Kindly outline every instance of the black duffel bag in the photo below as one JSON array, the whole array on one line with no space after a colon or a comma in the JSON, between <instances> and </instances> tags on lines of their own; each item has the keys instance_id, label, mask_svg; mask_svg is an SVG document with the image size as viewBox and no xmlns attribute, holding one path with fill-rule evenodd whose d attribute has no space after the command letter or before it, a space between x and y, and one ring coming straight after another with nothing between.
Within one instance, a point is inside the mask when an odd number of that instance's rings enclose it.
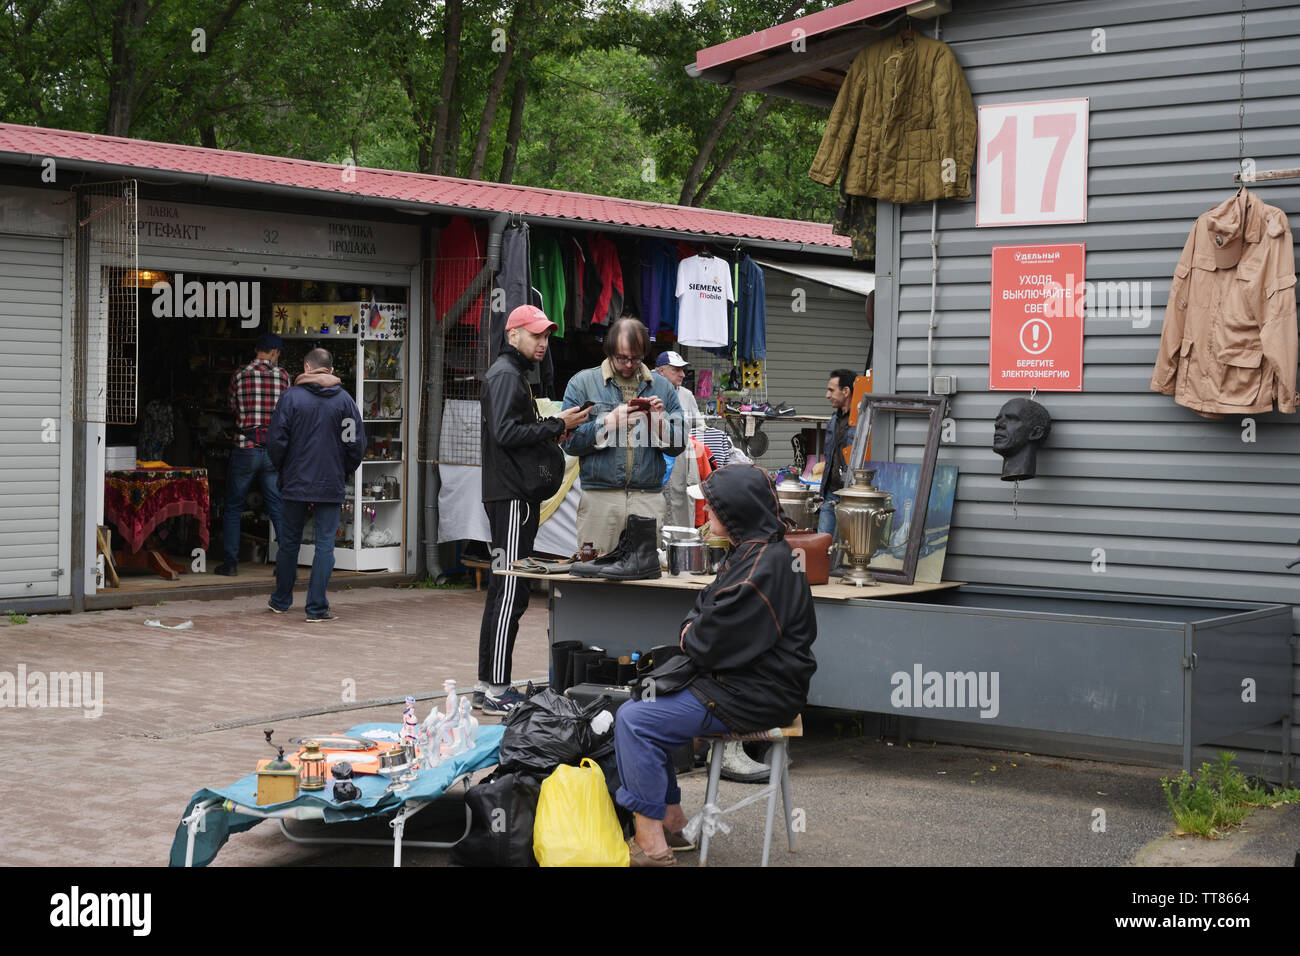
<instances>
[{"instance_id":1,"label":"black duffel bag","mask_svg":"<svg viewBox=\"0 0 1300 956\"><path fill-rule=\"evenodd\" d=\"M477 867L512 867L537 865L533 850L533 831L540 788L529 779L513 774L496 772L486 780L470 788L465 795L465 802L470 811L471 825L469 833L453 848L452 859L459 865Z\"/></svg>"}]
</instances>

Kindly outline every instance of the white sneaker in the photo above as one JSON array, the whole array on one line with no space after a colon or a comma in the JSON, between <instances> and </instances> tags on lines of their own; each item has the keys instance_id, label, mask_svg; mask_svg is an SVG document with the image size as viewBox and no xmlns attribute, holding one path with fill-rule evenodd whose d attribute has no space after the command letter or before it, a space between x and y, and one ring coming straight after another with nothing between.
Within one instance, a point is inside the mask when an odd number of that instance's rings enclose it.
<instances>
[{"instance_id":1,"label":"white sneaker","mask_svg":"<svg viewBox=\"0 0 1300 956\"><path fill-rule=\"evenodd\" d=\"M749 757L740 741L724 742L721 776L729 781L747 783L766 783L770 775L770 767Z\"/></svg>"}]
</instances>

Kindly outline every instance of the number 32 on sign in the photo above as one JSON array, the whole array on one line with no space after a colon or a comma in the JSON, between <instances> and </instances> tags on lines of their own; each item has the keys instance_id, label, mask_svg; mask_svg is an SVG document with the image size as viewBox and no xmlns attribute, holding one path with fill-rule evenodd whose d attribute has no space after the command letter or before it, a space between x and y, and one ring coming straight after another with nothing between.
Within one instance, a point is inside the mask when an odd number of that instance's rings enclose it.
<instances>
[{"instance_id":1,"label":"number 32 on sign","mask_svg":"<svg viewBox=\"0 0 1300 956\"><path fill-rule=\"evenodd\" d=\"M979 144L976 186L977 226L1000 226L1087 222L1087 176L1088 98L1077 99L983 106L979 110Z\"/></svg>"}]
</instances>

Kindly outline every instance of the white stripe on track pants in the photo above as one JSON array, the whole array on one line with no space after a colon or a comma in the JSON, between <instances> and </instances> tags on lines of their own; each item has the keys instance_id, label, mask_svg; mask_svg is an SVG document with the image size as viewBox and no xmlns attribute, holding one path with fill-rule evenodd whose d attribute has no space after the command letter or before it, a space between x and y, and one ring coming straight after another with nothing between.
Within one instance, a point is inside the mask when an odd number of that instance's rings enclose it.
<instances>
[{"instance_id":1,"label":"white stripe on track pants","mask_svg":"<svg viewBox=\"0 0 1300 956\"><path fill-rule=\"evenodd\" d=\"M512 657L519 621L529 602L528 580L489 572L489 581L480 633L478 680L486 685L510 683ZM538 528L540 503L515 499L483 502L489 518L491 537L492 567L508 567L512 562L531 555Z\"/></svg>"}]
</instances>

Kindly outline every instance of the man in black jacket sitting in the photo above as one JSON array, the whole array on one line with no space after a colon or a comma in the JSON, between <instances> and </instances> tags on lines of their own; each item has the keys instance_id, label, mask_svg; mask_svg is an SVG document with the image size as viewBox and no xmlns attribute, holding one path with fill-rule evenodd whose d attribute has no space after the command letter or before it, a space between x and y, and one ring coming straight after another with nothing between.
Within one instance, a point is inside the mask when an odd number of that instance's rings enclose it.
<instances>
[{"instance_id":1,"label":"man in black jacket sitting","mask_svg":"<svg viewBox=\"0 0 1300 956\"><path fill-rule=\"evenodd\" d=\"M778 497L765 471L755 465L733 464L715 471L700 487L714 532L724 532L734 546L712 585L703 590L680 628L680 647L693 662L697 675L685 689L624 704L617 712L615 742L621 785L615 800L635 813L636 834L630 844L632 865L672 865L672 846L686 847L680 831L687 821L673 770L672 753L684 743L698 736L770 729L790 723L803 707L816 663L810 648L817 634L814 607L807 579L785 539Z\"/></svg>"},{"instance_id":2,"label":"man in black jacket sitting","mask_svg":"<svg viewBox=\"0 0 1300 956\"><path fill-rule=\"evenodd\" d=\"M588 417L588 411L575 406L552 418L540 419L527 379L527 372L547 354L549 334L558 327L536 306L522 305L510 312L506 325L508 342L486 374L481 391L482 445L482 499L490 521L492 570L509 568L510 564L531 554L539 523L540 505L558 489L563 479L563 454L557 444ZM480 635L478 689L473 696L487 714L505 715L524 698L510 686L512 657L519 621L530 599L526 580L490 572Z\"/></svg>"}]
</instances>

